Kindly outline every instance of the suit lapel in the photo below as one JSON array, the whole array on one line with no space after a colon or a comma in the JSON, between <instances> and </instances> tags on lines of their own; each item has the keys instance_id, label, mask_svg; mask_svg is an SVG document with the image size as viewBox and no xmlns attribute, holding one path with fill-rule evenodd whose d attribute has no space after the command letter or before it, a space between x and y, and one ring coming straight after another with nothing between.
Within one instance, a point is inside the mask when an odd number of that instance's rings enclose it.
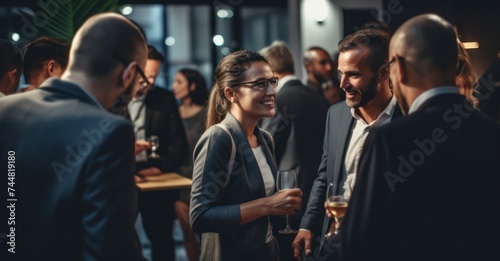
<instances>
[{"instance_id":1,"label":"suit lapel","mask_svg":"<svg viewBox=\"0 0 500 261\"><path fill-rule=\"evenodd\" d=\"M232 114L228 113L222 123L227 125L228 129L232 133L236 147L236 156L237 154L236 162L241 165L242 169L244 170L248 180L257 187L259 191L259 195L264 196L266 195L264 183L262 178L262 174L252 149L239 123L235 117ZM259 131L257 137L260 143L263 139ZM276 168L274 164L270 164L271 169ZM265 153L266 157L270 157L268 153ZM273 175L277 175L274 172Z\"/></svg>"},{"instance_id":2,"label":"suit lapel","mask_svg":"<svg viewBox=\"0 0 500 261\"><path fill-rule=\"evenodd\" d=\"M342 167L344 164L343 160L345 155L347 151L347 147L346 146L350 140L351 132L352 127L355 121L350 112L350 107L345 106L342 111L340 116L340 120L337 124L336 134L335 159L335 165L334 173L333 182L341 182L345 179L344 174L342 171Z\"/></svg>"}]
</instances>

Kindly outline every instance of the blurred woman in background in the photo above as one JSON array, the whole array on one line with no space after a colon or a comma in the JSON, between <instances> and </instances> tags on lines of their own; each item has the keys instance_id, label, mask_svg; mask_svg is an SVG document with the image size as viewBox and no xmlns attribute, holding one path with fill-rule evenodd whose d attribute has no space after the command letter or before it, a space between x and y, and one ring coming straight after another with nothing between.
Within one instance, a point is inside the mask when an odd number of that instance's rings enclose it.
<instances>
[{"instance_id":1,"label":"blurred woman in background","mask_svg":"<svg viewBox=\"0 0 500 261\"><path fill-rule=\"evenodd\" d=\"M458 60L457 71L456 84L461 94L464 95L471 105L477 108L479 102L474 94L478 85L478 77L473 69L470 57L464 46L462 42L457 38L458 47L459 55Z\"/></svg>"},{"instance_id":2,"label":"blurred woman in background","mask_svg":"<svg viewBox=\"0 0 500 261\"><path fill-rule=\"evenodd\" d=\"M179 110L180 116L182 120L188 141L189 148L186 160L180 167L180 174L188 178L192 178L193 162L193 153L194 147L205 130L205 124L206 112L205 107L208 96L207 85L202 75L196 69L183 68L176 73L172 87L176 99L180 101ZM190 261L194 261L198 260L199 250L199 246L198 241L194 233L189 224L189 213L190 189L184 189L180 191L180 199L175 204L176 213L183 230L185 247Z\"/></svg>"}]
</instances>

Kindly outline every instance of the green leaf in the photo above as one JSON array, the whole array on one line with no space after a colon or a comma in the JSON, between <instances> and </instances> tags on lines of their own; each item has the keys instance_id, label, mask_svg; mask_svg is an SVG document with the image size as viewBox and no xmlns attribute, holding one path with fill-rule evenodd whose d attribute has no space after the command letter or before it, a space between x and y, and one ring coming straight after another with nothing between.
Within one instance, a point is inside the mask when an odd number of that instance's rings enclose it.
<instances>
[{"instance_id":1,"label":"green leaf","mask_svg":"<svg viewBox=\"0 0 500 261\"><path fill-rule=\"evenodd\" d=\"M59 38L69 43L80 26L90 17L99 13L114 11L118 10L118 0L68 0L64 1L51 1L58 6L45 7L39 4L43 1L37 1L37 3L29 6L32 11L30 20L48 17L47 23L39 27L37 37L44 36L50 36Z\"/></svg>"}]
</instances>

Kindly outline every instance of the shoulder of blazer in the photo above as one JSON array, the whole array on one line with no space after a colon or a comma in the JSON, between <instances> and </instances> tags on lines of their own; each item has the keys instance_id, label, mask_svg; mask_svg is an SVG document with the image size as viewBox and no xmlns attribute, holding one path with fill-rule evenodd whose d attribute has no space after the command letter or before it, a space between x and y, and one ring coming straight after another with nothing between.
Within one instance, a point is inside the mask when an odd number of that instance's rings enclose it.
<instances>
[{"instance_id":1,"label":"shoulder of blazer","mask_svg":"<svg viewBox=\"0 0 500 261\"><path fill-rule=\"evenodd\" d=\"M275 144L274 145L274 140L272 136L268 131L261 128L259 128L259 129L263 136L271 151L274 152Z\"/></svg>"},{"instance_id":2,"label":"shoulder of blazer","mask_svg":"<svg viewBox=\"0 0 500 261\"><path fill-rule=\"evenodd\" d=\"M328 111L329 117L333 122L334 123L339 123L339 121L347 116L348 118L352 120L351 109L345 102L346 101L341 101L332 105L331 105Z\"/></svg>"}]
</instances>

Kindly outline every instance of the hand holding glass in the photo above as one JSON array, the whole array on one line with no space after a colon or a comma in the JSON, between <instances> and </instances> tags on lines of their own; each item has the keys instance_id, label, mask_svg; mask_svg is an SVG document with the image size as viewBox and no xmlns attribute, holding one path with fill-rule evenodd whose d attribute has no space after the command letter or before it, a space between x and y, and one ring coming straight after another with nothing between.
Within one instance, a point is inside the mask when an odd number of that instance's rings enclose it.
<instances>
[{"instance_id":1,"label":"hand holding glass","mask_svg":"<svg viewBox=\"0 0 500 261\"><path fill-rule=\"evenodd\" d=\"M337 186L333 183L328 184L326 200L327 206L327 210L334 216L335 220L335 224L332 224L328 232L325 236L328 237L334 234L338 234L339 228L342 220L344 216L346 210L348 206L348 202L349 198L337 192Z\"/></svg>"},{"instance_id":2,"label":"hand holding glass","mask_svg":"<svg viewBox=\"0 0 500 261\"><path fill-rule=\"evenodd\" d=\"M297 175L295 171L293 170L280 170L277 174L277 180L276 185L278 192L289 189L297 188L298 186ZM284 234L293 234L297 233L297 230L295 230L290 227L289 220L289 215L286 215L286 225L285 229L281 230L279 230L279 233Z\"/></svg>"},{"instance_id":3,"label":"hand holding glass","mask_svg":"<svg viewBox=\"0 0 500 261\"><path fill-rule=\"evenodd\" d=\"M153 135L149 137L148 140L150 143L152 152L149 156L149 158L160 158L160 157L156 152L156 151L159 146L159 140L158 136L154 135Z\"/></svg>"}]
</instances>

